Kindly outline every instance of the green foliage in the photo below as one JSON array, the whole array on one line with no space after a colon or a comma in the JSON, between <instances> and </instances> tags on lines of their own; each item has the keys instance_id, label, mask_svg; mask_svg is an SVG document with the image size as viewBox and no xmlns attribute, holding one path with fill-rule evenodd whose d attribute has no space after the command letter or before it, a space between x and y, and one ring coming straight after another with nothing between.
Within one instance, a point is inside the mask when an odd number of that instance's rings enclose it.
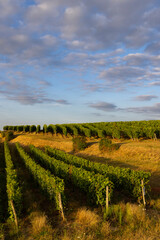
<instances>
[{"instance_id":1,"label":"green foliage","mask_svg":"<svg viewBox=\"0 0 160 240\"><path fill-rule=\"evenodd\" d=\"M43 126L43 133L47 134L46 133L48 132L47 125L45 123Z\"/></svg>"},{"instance_id":2,"label":"green foliage","mask_svg":"<svg viewBox=\"0 0 160 240\"><path fill-rule=\"evenodd\" d=\"M8 141L12 140L14 136L14 135L13 131L5 131L1 132L2 138L6 137L5 138L5 140Z\"/></svg>"},{"instance_id":3,"label":"green foliage","mask_svg":"<svg viewBox=\"0 0 160 240\"><path fill-rule=\"evenodd\" d=\"M14 168L13 162L12 162L10 153L9 148L7 142L4 142L4 147L5 157L6 167L7 185L8 204L8 209L9 215L12 220L14 220L14 216L13 211L11 205L11 201L13 202L17 216L20 216L22 208L22 197L21 188L18 179L16 170Z\"/></svg>"},{"instance_id":4,"label":"green foliage","mask_svg":"<svg viewBox=\"0 0 160 240\"><path fill-rule=\"evenodd\" d=\"M74 136L78 136L79 134L78 129L76 127L72 127L73 133Z\"/></svg>"},{"instance_id":5,"label":"green foliage","mask_svg":"<svg viewBox=\"0 0 160 240\"><path fill-rule=\"evenodd\" d=\"M99 145L99 149L101 150L110 149L112 144L112 141L110 139L104 138L100 140Z\"/></svg>"},{"instance_id":6,"label":"green foliage","mask_svg":"<svg viewBox=\"0 0 160 240\"><path fill-rule=\"evenodd\" d=\"M98 130L98 136L99 138L103 138L107 135L106 134L105 130L99 129Z\"/></svg>"},{"instance_id":7,"label":"green foliage","mask_svg":"<svg viewBox=\"0 0 160 240\"><path fill-rule=\"evenodd\" d=\"M86 128L84 130L84 132L86 137L98 137L98 129L91 124L93 123L85 123L87 124L82 124L82 127Z\"/></svg>"},{"instance_id":8,"label":"green foliage","mask_svg":"<svg viewBox=\"0 0 160 240\"><path fill-rule=\"evenodd\" d=\"M70 182L82 190L87 194L89 201L95 204L105 205L105 200L106 186L110 187L109 188L109 198L111 198L112 191L113 187L113 183L107 178L103 176L100 174L95 174L94 172L86 171L86 170L82 168L78 168L74 166L55 159L50 157L42 151L30 144L30 148L31 152L38 161L46 168L51 170L52 173L64 179L65 181Z\"/></svg>"},{"instance_id":9,"label":"green foliage","mask_svg":"<svg viewBox=\"0 0 160 240\"><path fill-rule=\"evenodd\" d=\"M52 136L54 132L54 128L52 124L51 123L48 127L46 124L43 126L43 133L47 133L48 132L52 133Z\"/></svg>"},{"instance_id":10,"label":"green foliage","mask_svg":"<svg viewBox=\"0 0 160 240\"><path fill-rule=\"evenodd\" d=\"M40 125L37 125L36 129L36 133L40 133Z\"/></svg>"},{"instance_id":11,"label":"green foliage","mask_svg":"<svg viewBox=\"0 0 160 240\"><path fill-rule=\"evenodd\" d=\"M111 151L116 150L120 147L119 146L118 144L112 144L112 141L110 139L104 138L100 140L99 145L99 150L102 151Z\"/></svg>"},{"instance_id":12,"label":"green foliage","mask_svg":"<svg viewBox=\"0 0 160 240\"><path fill-rule=\"evenodd\" d=\"M76 136L78 137L74 137L72 140L73 144L73 150L76 151L83 150L87 147L86 138L83 136Z\"/></svg>"},{"instance_id":13,"label":"green foliage","mask_svg":"<svg viewBox=\"0 0 160 240\"><path fill-rule=\"evenodd\" d=\"M23 132L29 132L30 126L28 125L24 125L23 128Z\"/></svg>"},{"instance_id":14,"label":"green foliage","mask_svg":"<svg viewBox=\"0 0 160 240\"><path fill-rule=\"evenodd\" d=\"M50 133L55 134L59 133L65 135L66 137L68 133L72 135L73 136L78 136L78 135L87 137L89 138L94 137L98 137L102 138L106 137L110 137L118 139L122 138L125 139L129 138L135 140L141 138L160 138L160 120L152 120L148 121L139 121L117 122L102 122L98 123L68 124L50 124L48 127L45 123L43 127L43 133L52 132ZM7 130L20 131L18 132L24 131L24 126L9 126L7 125L3 127L3 130ZM29 130L25 130L26 133Z\"/></svg>"},{"instance_id":15,"label":"green foliage","mask_svg":"<svg viewBox=\"0 0 160 240\"><path fill-rule=\"evenodd\" d=\"M62 126L62 132L64 136L67 136L67 128L64 126Z\"/></svg>"},{"instance_id":16,"label":"green foliage","mask_svg":"<svg viewBox=\"0 0 160 240\"><path fill-rule=\"evenodd\" d=\"M23 130L23 126L21 125L19 126L17 126L17 130L18 132L22 132Z\"/></svg>"},{"instance_id":17,"label":"green foliage","mask_svg":"<svg viewBox=\"0 0 160 240\"><path fill-rule=\"evenodd\" d=\"M27 153L25 153L24 149L17 143L16 142L16 146L19 153L26 166L29 170L35 181L36 182L37 182L42 191L52 200L54 200L56 207L57 210L59 210L59 204L58 193L62 193L64 196L64 181L50 173L50 171L46 170L43 168L28 156Z\"/></svg>"},{"instance_id":18,"label":"green foliage","mask_svg":"<svg viewBox=\"0 0 160 240\"><path fill-rule=\"evenodd\" d=\"M5 136L6 131L5 133L5 131L1 131L1 135L3 139Z\"/></svg>"},{"instance_id":19,"label":"green foliage","mask_svg":"<svg viewBox=\"0 0 160 240\"><path fill-rule=\"evenodd\" d=\"M6 201L7 203L6 188L6 183L5 164L4 155L3 148L4 150L3 144L0 144L0 225L1 227L1 223L5 221L6 219L7 205Z\"/></svg>"},{"instance_id":20,"label":"green foliage","mask_svg":"<svg viewBox=\"0 0 160 240\"><path fill-rule=\"evenodd\" d=\"M6 129L7 131L9 126L8 125L4 126L3 127L4 132Z\"/></svg>"},{"instance_id":21,"label":"green foliage","mask_svg":"<svg viewBox=\"0 0 160 240\"><path fill-rule=\"evenodd\" d=\"M5 183L5 174L3 170L3 169L0 168L0 185L1 183L0 192L0 223L4 222L5 218L5 210L6 210L4 206L6 198L5 200L5 190L6 192Z\"/></svg>"},{"instance_id":22,"label":"green foliage","mask_svg":"<svg viewBox=\"0 0 160 240\"><path fill-rule=\"evenodd\" d=\"M8 130L14 130L14 126L10 126L9 125Z\"/></svg>"},{"instance_id":23,"label":"green foliage","mask_svg":"<svg viewBox=\"0 0 160 240\"><path fill-rule=\"evenodd\" d=\"M134 199L138 199L141 200L142 195L141 190L142 192L141 180L143 179L146 190L146 192L150 190L150 186L148 184L151 174L147 172L139 171L135 171L128 168L123 168L110 166L106 164L102 164L97 162L90 161L86 159L81 158L74 155L69 154L62 151L61 150L53 149L50 147L46 147L45 149L46 153L55 158L64 162L68 164L71 164L77 167L82 168L88 171L93 171L94 173L98 173L103 175L108 178L113 182L114 186L116 189L126 193L127 195L131 195Z\"/></svg>"},{"instance_id":24,"label":"green foliage","mask_svg":"<svg viewBox=\"0 0 160 240\"><path fill-rule=\"evenodd\" d=\"M29 132L30 130L30 134L31 133L36 131L36 126L34 125L30 125Z\"/></svg>"},{"instance_id":25,"label":"green foliage","mask_svg":"<svg viewBox=\"0 0 160 240\"><path fill-rule=\"evenodd\" d=\"M145 131L146 137L150 139L154 138L156 130L155 128L151 127L147 128Z\"/></svg>"},{"instance_id":26,"label":"green foliage","mask_svg":"<svg viewBox=\"0 0 160 240\"><path fill-rule=\"evenodd\" d=\"M112 131L112 138L120 139L121 135L120 137L120 130L116 128L115 127Z\"/></svg>"}]
</instances>

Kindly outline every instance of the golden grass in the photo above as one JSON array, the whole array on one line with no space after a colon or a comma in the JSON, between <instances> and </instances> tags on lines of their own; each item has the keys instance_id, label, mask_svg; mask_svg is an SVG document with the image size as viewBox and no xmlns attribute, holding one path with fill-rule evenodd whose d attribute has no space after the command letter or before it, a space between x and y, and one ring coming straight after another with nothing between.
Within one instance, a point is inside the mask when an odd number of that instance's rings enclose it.
<instances>
[{"instance_id":1,"label":"golden grass","mask_svg":"<svg viewBox=\"0 0 160 240\"><path fill-rule=\"evenodd\" d=\"M53 231L49 223L48 222L46 215L42 212L33 212L30 217L31 221L31 227L30 236L32 237L28 239L36 239L47 240L51 240L52 238L52 233ZM34 238L35 237L37 238Z\"/></svg>"},{"instance_id":2,"label":"golden grass","mask_svg":"<svg viewBox=\"0 0 160 240\"><path fill-rule=\"evenodd\" d=\"M108 152L100 152L99 148L98 143L96 143L92 145L87 149L78 153L77 155L81 156L94 161L97 161L110 164L110 165L122 167L128 167L134 170L140 170L149 171L152 173L151 180L151 185L154 187L158 187L160 191L160 141L146 140L142 141L127 141L121 142L121 144L120 148L116 151Z\"/></svg>"},{"instance_id":3,"label":"golden grass","mask_svg":"<svg viewBox=\"0 0 160 240\"><path fill-rule=\"evenodd\" d=\"M87 208L81 208L83 209L79 209L76 216L76 221L74 222L81 224L81 226L92 228L94 228L98 225L96 224L99 224L100 220L99 216L94 212L86 209Z\"/></svg>"},{"instance_id":4,"label":"golden grass","mask_svg":"<svg viewBox=\"0 0 160 240\"><path fill-rule=\"evenodd\" d=\"M23 134L25 135L20 135L16 137L16 138L9 142L13 143L17 142L21 143L21 144L26 146L30 144L32 144L37 147L51 146L53 148L57 148L64 151L68 152L72 151L72 139L70 138L62 138L59 134L58 136L46 135L36 134L38 135L32 134Z\"/></svg>"},{"instance_id":5,"label":"golden grass","mask_svg":"<svg viewBox=\"0 0 160 240\"><path fill-rule=\"evenodd\" d=\"M104 237L108 237L111 232L111 227L109 222L107 221L102 223L100 231L101 233Z\"/></svg>"},{"instance_id":6,"label":"golden grass","mask_svg":"<svg viewBox=\"0 0 160 240\"><path fill-rule=\"evenodd\" d=\"M34 235L35 234L39 233L42 229L46 227L47 223L47 219L44 213L39 213L37 212L33 214L36 216L32 216L31 223L32 227L32 231Z\"/></svg>"},{"instance_id":7,"label":"golden grass","mask_svg":"<svg viewBox=\"0 0 160 240\"><path fill-rule=\"evenodd\" d=\"M86 208L82 208L78 210L76 217L74 221L70 222L68 226L62 234L60 240L74 240L78 239L85 240L128 240L142 240L140 239L149 240L158 240L160 233L160 222L158 213L155 210L150 216L142 207L135 204L127 203L129 204L122 203L112 206L112 211L107 221L103 220L98 214L93 211L87 210ZM119 223L120 209L121 209L122 220L120 225Z\"/></svg>"},{"instance_id":8,"label":"golden grass","mask_svg":"<svg viewBox=\"0 0 160 240\"><path fill-rule=\"evenodd\" d=\"M93 140L88 139L89 146L84 150L77 153L77 155L91 160L109 164L114 166L127 167L136 170L140 170L149 171L152 173L151 180L151 185L153 188L157 187L160 193L160 141L149 140L135 141L129 140L121 141L117 141L113 140L113 143L117 143L120 144L120 149L110 152L101 152L99 149L99 140L91 139ZM37 147L43 147L48 145L54 148L60 149L71 153L73 149L72 144L72 137L62 137L61 135L53 136L50 134L46 135L40 134L24 134L18 136L11 141L12 143L19 142L24 145L34 144Z\"/></svg>"},{"instance_id":9,"label":"golden grass","mask_svg":"<svg viewBox=\"0 0 160 240\"><path fill-rule=\"evenodd\" d=\"M146 220L146 213L144 209L143 210L142 206L140 206L133 204L128 203L126 204L126 208L125 221L129 224L131 221L132 223L143 222L143 224Z\"/></svg>"},{"instance_id":10,"label":"golden grass","mask_svg":"<svg viewBox=\"0 0 160 240\"><path fill-rule=\"evenodd\" d=\"M110 214L107 218L107 221L102 219L102 212L99 216L95 211L91 211L85 208L80 208L72 217L68 217L68 221L64 223L58 223L58 226L51 226L45 214L41 212L32 213L30 217L30 223L28 240L38 239L43 240L49 240L53 239L60 240L75 240L79 239L84 240L149 240L159 240L160 232L160 207L160 198L150 200L150 207L152 208L146 211L140 206L136 204L126 203L128 204L122 203L110 206ZM117 151L109 152L99 152L98 140L87 140L91 145L83 151L78 152L78 155L83 156L91 160L110 164L116 166L129 167L133 169L152 171L152 176L151 181L152 185L158 189L160 188L160 141L145 140L143 141L118 141L121 145ZM28 134L24 135L19 135L10 142L15 142L19 141L20 143L25 145L32 144L39 148L48 145L54 148L58 148L67 152L72 152L72 138L63 138L60 136L56 136L36 134Z\"/></svg>"},{"instance_id":11,"label":"golden grass","mask_svg":"<svg viewBox=\"0 0 160 240\"><path fill-rule=\"evenodd\" d=\"M78 239L85 240L94 240L99 239L97 236L97 232L100 232L101 227L100 224L102 220L98 214L93 211L89 210L85 208L79 208L77 212L75 218L72 222L68 223L68 228L66 229L65 230L61 238L61 240L74 240ZM104 227L102 231L105 231Z\"/></svg>"}]
</instances>

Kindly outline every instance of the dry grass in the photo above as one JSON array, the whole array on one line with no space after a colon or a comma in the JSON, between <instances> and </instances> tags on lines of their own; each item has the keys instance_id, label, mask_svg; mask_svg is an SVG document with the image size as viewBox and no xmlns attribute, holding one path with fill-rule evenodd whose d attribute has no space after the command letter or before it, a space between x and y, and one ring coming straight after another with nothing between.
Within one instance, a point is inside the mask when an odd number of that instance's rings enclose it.
<instances>
[{"instance_id":1,"label":"dry grass","mask_svg":"<svg viewBox=\"0 0 160 240\"><path fill-rule=\"evenodd\" d=\"M114 166L127 167L136 170L143 170L152 172L151 181L151 185L155 191L160 191L160 141L149 140L135 141L130 140L124 141L114 141L112 142L120 144L120 149L110 152L101 152L99 149L99 140L92 140L88 139L89 146L85 150L77 152L77 155L91 160L109 164ZM46 135L40 134L24 134L18 136L11 141L12 143L19 142L24 145L34 144L37 147L52 146L50 147L63 150L67 152L72 152L73 148L72 143L72 137L62 137L61 135L53 136L50 134Z\"/></svg>"},{"instance_id":2,"label":"dry grass","mask_svg":"<svg viewBox=\"0 0 160 240\"><path fill-rule=\"evenodd\" d=\"M157 196L154 200L152 199L150 203L151 208L146 211L139 205L128 203L121 203L110 206L110 215L107 216L107 221L102 218L102 212L101 216L94 211L91 211L85 208L80 208L77 212L77 205L76 207L76 211L72 212L72 217L68 217L68 221L64 223L60 223L55 227L51 226L45 214L38 212L33 213L30 217L29 235L28 240L40 239L41 240L49 240L53 239L58 240L75 240L79 239L84 240L149 240L159 240L160 232L160 206L160 198ZM83 151L81 151L77 154L91 160L110 164L116 166L129 167L136 170L146 170L152 172L151 185L157 189L160 189L160 141L145 140L137 142L135 141L127 141L119 142L121 145L117 151L109 152L99 152L98 140L87 140L91 144ZM63 138L60 136L25 134L27 135L20 135L15 138L11 142L19 141L23 145L33 144L37 147L43 147L48 145L54 148L58 148L67 152L72 152L72 138Z\"/></svg>"},{"instance_id":3,"label":"dry grass","mask_svg":"<svg viewBox=\"0 0 160 240\"><path fill-rule=\"evenodd\" d=\"M146 213L144 209L143 210L142 206L140 206L133 204L128 203L126 204L126 208L125 221L129 224L131 221L133 224L138 222L145 223L146 219Z\"/></svg>"},{"instance_id":4,"label":"dry grass","mask_svg":"<svg viewBox=\"0 0 160 240\"><path fill-rule=\"evenodd\" d=\"M97 232L100 232L101 226L100 224L102 220L98 214L93 211L89 210L85 208L80 208L77 212L76 217L75 215L75 220L69 223L68 227L65 231L61 238L61 240L74 240L78 239L85 240L95 240L100 238L98 237L97 236ZM105 231L104 227L102 231ZM105 233L106 235L106 232Z\"/></svg>"},{"instance_id":5,"label":"dry grass","mask_svg":"<svg viewBox=\"0 0 160 240\"><path fill-rule=\"evenodd\" d=\"M60 239L63 240L74 240L78 239L85 240L123 240L142 240L140 239L149 240L158 240L160 233L160 222L158 213L155 211L149 216L148 214L142 207L135 204L127 203L129 204L119 203L121 204L112 206L112 212L107 221L103 220L98 214L93 211L90 211L83 208L78 210L75 220L71 223L62 235ZM119 219L120 213L119 209L121 209L121 213L122 219L121 224L119 224Z\"/></svg>"},{"instance_id":6,"label":"dry grass","mask_svg":"<svg viewBox=\"0 0 160 240\"><path fill-rule=\"evenodd\" d=\"M102 236L106 237L106 238L110 235L111 231L111 227L109 222L107 221L108 222L103 222L101 226L100 233L101 231Z\"/></svg>"},{"instance_id":7,"label":"dry grass","mask_svg":"<svg viewBox=\"0 0 160 240\"><path fill-rule=\"evenodd\" d=\"M75 222L80 224L80 225L85 227L94 228L99 224L100 220L99 216L95 213L92 211L88 210L85 208L81 209L79 209L76 216L76 220Z\"/></svg>"},{"instance_id":8,"label":"dry grass","mask_svg":"<svg viewBox=\"0 0 160 240\"><path fill-rule=\"evenodd\" d=\"M35 214L34 212L34 217L33 215L31 221L32 229L32 233L35 234L40 233L38 232L42 231L42 229L46 227L47 223L47 219L45 214L44 213L40 213L36 212Z\"/></svg>"},{"instance_id":9,"label":"dry grass","mask_svg":"<svg viewBox=\"0 0 160 240\"><path fill-rule=\"evenodd\" d=\"M33 212L30 217L31 221L31 229L30 236L32 237L28 239L36 239L47 240L51 240L52 238L52 233L53 231L49 223L48 222L46 215L42 212ZM37 238L34 238L35 237Z\"/></svg>"},{"instance_id":10,"label":"dry grass","mask_svg":"<svg viewBox=\"0 0 160 240\"><path fill-rule=\"evenodd\" d=\"M124 167L128 167L134 170L140 170L149 171L152 173L151 180L151 184L153 188L157 187L159 190L159 194L160 192L160 141L146 140L142 141L124 141L119 144L121 144L120 148L116 151L108 152L100 152L99 150L98 143L96 143L92 145L87 149L78 153L79 156L84 157L91 160L111 164L109 165Z\"/></svg>"},{"instance_id":11,"label":"dry grass","mask_svg":"<svg viewBox=\"0 0 160 240\"><path fill-rule=\"evenodd\" d=\"M68 152L72 151L72 139L70 138L62 138L61 135L55 136L53 138L53 136L49 134L48 135L36 134L38 135L32 134L23 134L25 135L20 135L18 136L10 142L13 143L18 142L22 144L23 145L28 146L26 145L32 144L37 147L51 146L52 148L56 148L67 151Z\"/></svg>"}]
</instances>

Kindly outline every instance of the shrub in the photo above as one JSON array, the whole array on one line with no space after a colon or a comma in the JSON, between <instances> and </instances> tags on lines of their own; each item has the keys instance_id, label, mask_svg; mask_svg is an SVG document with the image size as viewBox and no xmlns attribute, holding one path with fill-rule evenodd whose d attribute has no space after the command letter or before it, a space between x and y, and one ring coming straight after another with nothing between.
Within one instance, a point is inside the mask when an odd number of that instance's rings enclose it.
<instances>
[{"instance_id":1,"label":"shrub","mask_svg":"<svg viewBox=\"0 0 160 240\"><path fill-rule=\"evenodd\" d=\"M47 125L45 123L43 126L43 133L47 134L46 133L48 132Z\"/></svg>"},{"instance_id":2,"label":"shrub","mask_svg":"<svg viewBox=\"0 0 160 240\"><path fill-rule=\"evenodd\" d=\"M40 129L41 131L40 127L41 129L40 125L37 125L36 129L36 133L40 133Z\"/></svg>"},{"instance_id":3,"label":"shrub","mask_svg":"<svg viewBox=\"0 0 160 240\"><path fill-rule=\"evenodd\" d=\"M29 127L29 125L25 125L24 127L23 125L23 131L25 132L29 132L30 125Z\"/></svg>"},{"instance_id":4,"label":"shrub","mask_svg":"<svg viewBox=\"0 0 160 240\"><path fill-rule=\"evenodd\" d=\"M76 217L76 223L79 223L82 227L86 228L84 227L93 228L91 229L98 227L96 226L100 223L100 219L99 215L92 211L85 209L87 208L81 208L83 209L79 209L77 212Z\"/></svg>"},{"instance_id":5,"label":"shrub","mask_svg":"<svg viewBox=\"0 0 160 240\"><path fill-rule=\"evenodd\" d=\"M14 135L12 131L8 131L8 133L7 131L5 137L6 141L9 141L13 139Z\"/></svg>"},{"instance_id":6,"label":"shrub","mask_svg":"<svg viewBox=\"0 0 160 240\"><path fill-rule=\"evenodd\" d=\"M6 137L5 136L5 131L2 131L1 134L2 138Z\"/></svg>"},{"instance_id":7,"label":"shrub","mask_svg":"<svg viewBox=\"0 0 160 240\"><path fill-rule=\"evenodd\" d=\"M37 131L36 130L36 126L34 125L30 125L29 129L30 133Z\"/></svg>"},{"instance_id":8,"label":"shrub","mask_svg":"<svg viewBox=\"0 0 160 240\"><path fill-rule=\"evenodd\" d=\"M17 130L16 128L17 132L22 132L23 130L23 126L21 126L23 125L17 126Z\"/></svg>"},{"instance_id":9,"label":"shrub","mask_svg":"<svg viewBox=\"0 0 160 240\"><path fill-rule=\"evenodd\" d=\"M2 136L5 136L5 140L8 141L12 140L14 136L14 135L12 131L8 131L3 133L5 134Z\"/></svg>"},{"instance_id":10,"label":"shrub","mask_svg":"<svg viewBox=\"0 0 160 240\"><path fill-rule=\"evenodd\" d=\"M120 147L116 144L112 144L112 141L110 139L104 138L100 140L99 145L99 149L100 151L107 150L109 151L116 150Z\"/></svg>"},{"instance_id":11,"label":"shrub","mask_svg":"<svg viewBox=\"0 0 160 240\"><path fill-rule=\"evenodd\" d=\"M76 137L72 139L73 143L73 149L74 151L83 150L87 147L86 138L83 136L80 136Z\"/></svg>"},{"instance_id":12,"label":"shrub","mask_svg":"<svg viewBox=\"0 0 160 240\"><path fill-rule=\"evenodd\" d=\"M104 150L104 148L107 149L105 148L110 148L112 144L112 141L110 139L104 138L100 140L99 144L99 148L100 150Z\"/></svg>"}]
</instances>

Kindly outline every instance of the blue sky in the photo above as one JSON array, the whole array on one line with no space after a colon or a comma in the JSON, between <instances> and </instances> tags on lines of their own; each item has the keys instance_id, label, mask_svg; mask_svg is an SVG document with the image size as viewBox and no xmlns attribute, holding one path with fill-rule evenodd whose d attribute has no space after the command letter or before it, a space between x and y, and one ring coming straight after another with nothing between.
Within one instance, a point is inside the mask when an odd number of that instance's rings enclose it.
<instances>
[{"instance_id":1,"label":"blue sky","mask_svg":"<svg viewBox=\"0 0 160 240\"><path fill-rule=\"evenodd\" d=\"M160 99L159 95L160 89L160 0L154 0L49 0L0 0L0 130L5 125L36 124L83 122L120 121L160 119Z\"/></svg>"}]
</instances>

